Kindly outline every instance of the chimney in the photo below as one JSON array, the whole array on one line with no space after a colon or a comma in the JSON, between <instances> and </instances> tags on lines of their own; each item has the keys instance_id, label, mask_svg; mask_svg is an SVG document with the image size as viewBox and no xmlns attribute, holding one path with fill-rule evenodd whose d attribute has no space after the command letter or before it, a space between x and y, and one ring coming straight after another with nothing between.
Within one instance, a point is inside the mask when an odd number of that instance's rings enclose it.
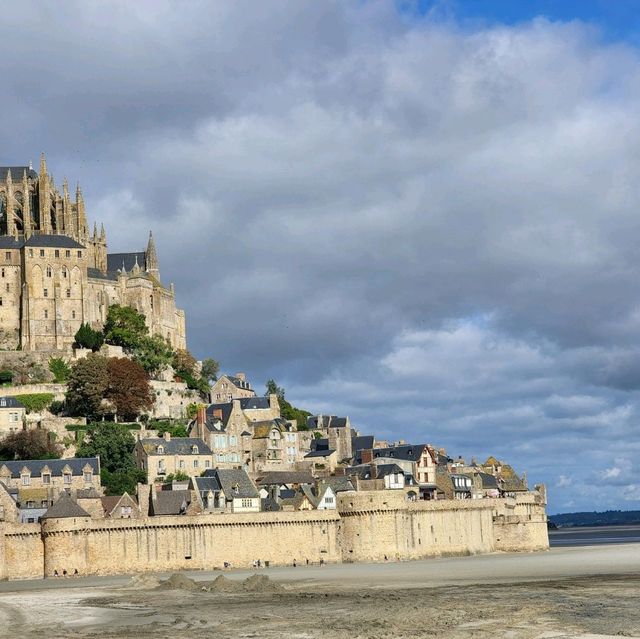
<instances>
[{"instance_id":1,"label":"chimney","mask_svg":"<svg viewBox=\"0 0 640 639\"><path fill-rule=\"evenodd\" d=\"M171 436L169 432L165 432L164 435L164 439L166 442L170 442L171 440Z\"/></svg>"},{"instance_id":2,"label":"chimney","mask_svg":"<svg viewBox=\"0 0 640 639\"><path fill-rule=\"evenodd\" d=\"M220 408L216 408L215 410L214 408L213 415L215 419L223 420L222 419L223 415L222 414L222 409Z\"/></svg>"},{"instance_id":3,"label":"chimney","mask_svg":"<svg viewBox=\"0 0 640 639\"><path fill-rule=\"evenodd\" d=\"M361 459L361 463L364 464L371 463L373 460L373 451L370 449L360 450Z\"/></svg>"},{"instance_id":4,"label":"chimney","mask_svg":"<svg viewBox=\"0 0 640 639\"><path fill-rule=\"evenodd\" d=\"M196 417L196 428L197 436L201 439L205 439L206 410L207 408L201 405L198 409Z\"/></svg>"}]
</instances>

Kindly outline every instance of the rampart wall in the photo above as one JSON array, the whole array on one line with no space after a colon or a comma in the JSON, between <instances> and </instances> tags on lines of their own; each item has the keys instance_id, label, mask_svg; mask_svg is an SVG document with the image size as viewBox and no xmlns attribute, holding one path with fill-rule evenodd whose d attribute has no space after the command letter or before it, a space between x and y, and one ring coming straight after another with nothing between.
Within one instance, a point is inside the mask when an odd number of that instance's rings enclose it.
<instances>
[{"instance_id":1,"label":"rampart wall","mask_svg":"<svg viewBox=\"0 0 640 639\"><path fill-rule=\"evenodd\" d=\"M338 511L317 511L234 514L211 514L191 516L160 516L137 519L102 519L82 518L44 519L41 524L17 524L5 522L0 524L0 579L49 577L66 570L68 574L99 575L187 570L210 570L223 567L225 561L236 567L249 567L256 558L274 565L289 565L294 561L331 562L380 561L387 559L416 559L441 555L488 553L496 550L515 551L546 550L548 545L544 504L526 496L520 500L490 499L453 501L409 502L402 491L373 491L367 492L341 493L338 497Z\"/></svg>"}]
</instances>

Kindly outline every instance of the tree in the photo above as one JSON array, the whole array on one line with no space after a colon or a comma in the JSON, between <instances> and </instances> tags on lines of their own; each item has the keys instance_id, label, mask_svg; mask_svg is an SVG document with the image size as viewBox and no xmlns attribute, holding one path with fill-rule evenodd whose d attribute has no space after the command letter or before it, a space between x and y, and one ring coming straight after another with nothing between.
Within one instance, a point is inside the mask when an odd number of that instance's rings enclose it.
<instances>
[{"instance_id":1,"label":"tree","mask_svg":"<svg viewBox=\"0 0 640 639\"><path fill-rule=\"evenodd\" d=\"M308 430L306 423L307 423L307 419L311 414L310 412L305 410L296 408L285 399L285 388L278 386L274 379L269 379L266 385L266 395L275 394L278 399L281 415L284 420L296 420L298 430Z\"/></svg>"},{"instance_id":2,"label":"tree","mask_svg":"<svg viewBox=\"0 0 640 639\"><path fill-rule=\"evenodd\" d=\"M55 435L46 431L38 429L32 430L23 430L12 433L5 437L0 443L0 459L7 460L48 459L57 459L61 457L62 449L59 445L55 443Z\"/></svg>"},{"instance_id":3,"label":"tree","mask_svg":"<svg viewBox=\"0 0 640 639\"><path fill-rule=\"evenodd\" d=\"M104 335L101 331L92 329L88 323L82 323L75 335L74 339L77 347L90 349L94 352L98 351L104 343Z\"/></svg>"},{"instance_id":4,"label":"tree","mask_svg":"<svg viewBox=\"0 0 640 639\"><path fill-rule=\"evenodd\" d=\"M144 315L140 313L132 307L115 304L110 306L104 328L105 341L110 344L122 346L125 350L130 351L140 346L142 339L148 335L148 330Z\"/></svg>"},{"instance_id":5,"label":"tree","mask_svg":"<svg viewBox=\"0 0 640 639\"><path fill-rule=\"evenodd\" d=\"M129 429L124 425L111 422L89 424L84 442L77 448L76 457L87 457L100 456L101 464L101 481L108 495L121 494L126 491L131 494L135 492L137 482L146 482L146 476L144 472L136 468L133 452L135 445L135 440Z\"/></svg>"},{"instance_id":6,"label":"tree","mask_svg":"<svg viewBox=\"0 0 640 639\"><path fill-rule=\"evenodd\" d=\"M171 364L173 359L173 352L169 343L159 335L142 337L138 346L134 347L132 351L132 355L137 362L141 365L148 374L152 378L157 376Z\"/></svg>"},{"instance_id":7,"label":"tree","mask_svg":"<svg viewBox=\"0 0 640 639\"><path fill-rule=\"evenodd\" d=\"M177 374L182 377L185 376L194 376L197 363L192 354L187 349L178 349L174 352L172 365Z\"/></svg>"},{"instance_id":8,"label":"tree","mask_svg":"<svg viewBox=\"0 0 640 639\"><path fill-rule=\"evenodd\" d=\"M70 367L64 358L58 357L51 357L48 364L49 370L53 374L55 383L62 383L66 382L71 371Z\"/></svg>"},{"instance_id":9,"label":"tree","mask_svg":"<svg viewBox=\"0 0 640 639\"><path fill-rule=\"evenodd\" d=\"M198 411L202 408L206 407L206 404L194 403L189 403L186 408L186 414L189 419L194 419L197 415Z\"/></svg>"},{"instance_id":10,"label":"tree","mask_svg":"<svg viewBox=\"0 0 640 639\"><path fill-rule=\"evenodd\" d=\"M79 360L72 367L68 382L68 390L66 396L68 412L72 415L79 415L94 418L104 413L103 403L109 384L108 360L104 357L93 353L84 358Z\"/></svg>"},{"instance_id":11,"label":"tree","mask_svg":"<svg viewBox=\"0 0 640 639\"><path fill-rule=\"evenodd\" d=\"M201 376L204 380L210 383L217 380L218 375L220 367L219 362L211 358L207 358L202 361Z\"/></svg>"},{"instance_id":12,"label":"tree","mask_svg":"<svg viewBox=\"0 0 640 639\"><path fill-rule=\"evenodd\" d=\"M168 420L155 420L150 423L149 428L157 430L159 437L163 437L165 433L169 433L172 438L179 437L188 437L188 431L186 422L172 422Z\"/></svg>"},{"instance_id":13,"label":"tree","mask_svg":"<svg viewBox=\"0 0 640 639\"><path fill-rule=\"evenodd\" d=\"M150 409L153 405L153 397L146 372L136 361L126 358L110 358L107 363L108 379L108 385L105 396L111 403L117 416L127 419L136 418L142 411Z\"/></svg>"}]
</instances>

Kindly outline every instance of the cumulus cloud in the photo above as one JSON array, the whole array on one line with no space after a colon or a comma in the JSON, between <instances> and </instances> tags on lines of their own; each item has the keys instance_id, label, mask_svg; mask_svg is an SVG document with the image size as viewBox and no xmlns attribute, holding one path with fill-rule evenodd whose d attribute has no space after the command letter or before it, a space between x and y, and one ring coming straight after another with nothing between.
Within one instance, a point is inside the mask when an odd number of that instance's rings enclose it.
<instances>
[{"instance_id":1,"label":"cumulus cloud","mask_svg":"<svg viewBox=\"0 0 640 639\"><path fill-rule=\"evenodd\" d=\"M515 26L465 27L436 13L421 19L398 15L392 2L356 3L274 0L267 2L202 3L140 2L133 6L88 3L28 4L4 9L0 33L5 55L0 56L4 93L1 132L6 164L25 162L46 149L52 173L82 181L90 216L106 223L111 250L140 249L152 227L159 249L163 279L176 282L179 302L187 309L190 346L198 356L215 355L230 369L246 369L256 385L271 375L287 388L289 398L315 410L348 413L360 427L388 438L424 439L466 455L500 454L541 482L564 476L562 503L586 509L624 502L608 475L614 459L640 447L635 425L640 384L640 279L637 274L640 131L636 107L640 94L640 57L634 47L602 41L591 26L538 19ZM582 490L595 476L603 482L601 491Z\"/></svg>"}]
</instances>

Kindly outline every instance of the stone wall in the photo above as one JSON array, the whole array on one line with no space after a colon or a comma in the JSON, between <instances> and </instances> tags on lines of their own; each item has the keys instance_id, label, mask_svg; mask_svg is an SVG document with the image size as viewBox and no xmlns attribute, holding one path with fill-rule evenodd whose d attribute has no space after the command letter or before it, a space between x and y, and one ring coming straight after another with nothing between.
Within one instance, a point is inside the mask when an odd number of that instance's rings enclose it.
<instances>
[{"instance_id":1,"label":"stone wall","mask_svg":"<svg viewBox=\"0 0 640 639\"><path fill-rule=\"evenodd\" d=\"M167 516L137 519L114 519L98 520L86 518L54 520L45 520L42 525L44 545L44 576L52 576L55 570L98 575L181 570L210 570L223 567L225 560L235 567L249 567L258 558L273 565L289 564L296 558L299 563L307 559L317 562L322 558L327 562L341 561L338 539L339 517L333 510L308 512L245 514L215 514L192 516Z\"/></svg>"},{"instance_id":2,"label":"stone wall","mask_svg":"<svg viewBox=\"0 0 640 639\"><path fill-rule=\"evenodd\" d=\"M342 535L343 561L380 561L386 558L416 559L432 556L486 553L494 551L494 540L492 532L493 506L489 500L441 501L427 501L408 502L404 491L372 491L364 492L342 493L338 495L338 507L342 520Z\"/></svg>"},{"instance_id":3,"label":"stone wall","mask_svg":"<svg viewBox=\"0 0 640 639\"><path fill-rule=\"evenodd\" d=\"M240 514L208 514L189 516L163 516L134 519L94 519L88 518L48 519L39 524L0 523L0 578L14 579L52 576L54 571L98 575L186 570L209 570L222 567L225 561L236 567L249 567L256 558L277 566L308 561L342 562L416 559L435 556L486 553L497 550L514 551L547 550L548 544L544 506L539 493L528 493L516 499L480 499L476 500L406 501L403 491L342 492L338 497L338 510Z\"/></svg>"}]
</instances>

